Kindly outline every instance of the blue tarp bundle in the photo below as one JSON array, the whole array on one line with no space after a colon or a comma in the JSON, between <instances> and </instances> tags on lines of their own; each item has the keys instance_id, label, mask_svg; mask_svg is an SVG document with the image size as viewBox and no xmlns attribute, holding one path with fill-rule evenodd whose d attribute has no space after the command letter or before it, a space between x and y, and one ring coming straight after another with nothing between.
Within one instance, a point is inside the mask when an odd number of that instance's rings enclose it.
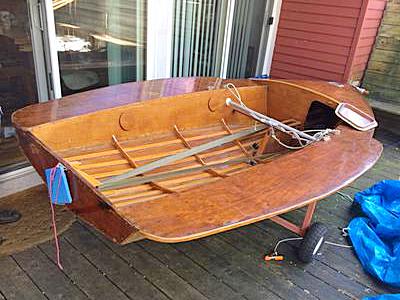
<instances>
[{"instance_id":1,"label":"blue tarp bundle","mask_svg":"<svg viewBox=\"0 0 400 300\"><path fill-rule=\"evenodd\" d=\"M368 272L383 282L396 287L400 287L400 181L396 180L385 180L378 183L364 191L360 192L355 195L355 202L359 204L366 217L358 217L352 220L349 225L349 235L355 250L362 265ZM392 298L380 298L383 299L394 299Z\"/></svg>"},{"instance_id":2,"label":"blue tarp bundle","mask_svg":"<svg viewBox=\"0 0 400 300\"><path fill-rule=\"evenodd\" d=\"M400 298L400 294L383 294L385 295L373 296L364 297L362 300L399 300Z\"/></svg>"}]
</instances>

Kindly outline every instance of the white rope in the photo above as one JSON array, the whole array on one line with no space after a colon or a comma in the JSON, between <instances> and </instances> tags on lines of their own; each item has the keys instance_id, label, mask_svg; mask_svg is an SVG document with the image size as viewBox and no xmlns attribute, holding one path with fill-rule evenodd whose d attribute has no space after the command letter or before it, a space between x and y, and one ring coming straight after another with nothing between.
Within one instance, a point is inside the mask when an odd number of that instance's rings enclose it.
<instances>
[{"instance_id":1,"label":"white rope","mask_svg":"<svg viewBox=\"0 0 400 300\"><path fill-rule=\"evenodd\" d=\"M346 248L349 249L354 247L350 245L348 245L340 244L332 242L326 241L325 240L325 244L326 244L338 247Z\"/></svg>"},{"instance_id":2,"label":"white rope","mask_svg":"<svg viewBox=\"0 0 400 300\"><path fill-rule=\"evenodd\" d=\"M271 136L277 143L286 148L292 150L298 150L303 148L309 145L314 142L314 141L308 140L300 137L298 133L291 131L289 131L281 127L277 127L278 130L289 135L299 143L299 146L292 146L287 144L283 142L277 137L275 133L274 126L267 121L265 123L271 127ZM303 130L304 133L311 132L316 133L312 136L315 138L315 141L327 140L330 139L329 134L333 133L338 135L339 131L335 129L331 129L317 129ZM248 108L242 100L241 96L236 86L232 83L227 83L225 86L226 88L233 96L242 107L248 109ZM256 115L249 113L253 118L257 119Z\"/></svg>"},{"instance_id":3,"label":"white rope","mask_svg":"<svg viewBox=\"0 0 400 300\"><path fill-rule=\"evenodd\" d=\"M232 83L227 83L225 86L230 93L235 97L242 106L247 108L247 107L241 99L241 96L235 85Z\"/></svg>"}]
</instances>

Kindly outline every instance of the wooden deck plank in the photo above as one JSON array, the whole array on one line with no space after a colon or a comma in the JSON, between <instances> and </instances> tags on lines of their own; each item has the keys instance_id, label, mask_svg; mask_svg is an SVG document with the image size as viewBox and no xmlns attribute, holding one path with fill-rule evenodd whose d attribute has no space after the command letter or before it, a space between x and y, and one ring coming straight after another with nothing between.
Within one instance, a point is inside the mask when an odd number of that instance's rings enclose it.
<instances>
[{"instance_id":1,"label":"wooden deck plank","mask_svg":"<svg viewBox=\"0 0 400 300\"><path fill-rule=\"evenodd\" d=\"M71 281L72 281L92 299L130 299L121 290L104 275L88 260L65 239L60 239L60 247L62 250L62 263L65 273ZM55 263L56 263L54 244L50 241L39 246L42 251Z\"/></svg>"},{"instance_id":2,"label":"wooden deck plank","mask_svg":"<svg viewBox=\"0 0 400 300\"><path fill-rule=\"evenodd\" d=\"M225 243L214 239L213 246L214 251L220 251L225 248L225 256L229 256L232 260L235 256L238 259L248 256L254 260L262 261L262 255L268 253L272 248L277 237L274 235L274 240L270 240L272 235L263 234L256 239L254 239L255 235L248 231L251 226L246 226L243 230L239 229L238 232L233 232L229 234L222 234L222 238ZM281 263L272 262L267 264L263 262L262 267L272 270L273 274L272 276L275 276L282 281L288 279L296 286L304 292L303 298L310 297L315 297L321 299L339 299L343 297L343 295L333 288L321 280L302 270L296 267L296 263L291 260L287 259ZM286 237L281 232L278 238ZM244 234L240 234L241 230ZM226 246L230 244L230 248ZM268 247L265 243L269 244Z\"/></svg>"},{"instance_id":3,"label":"wooden deck plank","mask_svg":"<svg viewBox=\"0 0 400 300\"><path fill-rule=\"evenodd\" d=\"M321 256L317 256L317 260L336 271L344 274L351 279L361 284L366 288L381 294L392 290L384 286L365 272L359 262L353 250L351 249L338 248L330 245L325 245ZM327 240L337 243L347 245L349 244L348 240L340 235L340 232L338 228L337 219L322 216L328 210L321 210L316 212L317 218L313 221L318 221L323 223L328 227ZM257 224L257 227L263 228L267 232L273 231L273 234L279 233L280 228L270 222L262 222ZM295 221L301 218L301 214L297 212L293 212L285 215L286 218L291 221ZM344 227L348 224L352 218L349 213L347 220L344 220ZM350 211L350 202L349 204L348 211ZM315 269L319 270L320 266Z\"/></svg>"},{"instance_id":4,"label":"wooden deck plank","mask_svg":"<svg viewBox=\"0 0 400 300\"><path fill-rule=\"evenodd\" d=\"M359 262L353 250L334 247L328 245L323 248L322 255L317 257L317 259L339 272L343 273L380 294L393 290L389 287L383 286L365 272ZM348 201L340 201L340 197L336 195L330 197L319 204L314 221L318 221L324 223L330 230L327 235L328 240L341 244L348 244L348 239L342 237L337 227L346 227L353 217L354 217L360 214L352 208L352 203ZM297 220L301 218L301 211L294 211L285 215L286 218L292 221ZM340 205L333 207L331 204L335 202L335 198L339 200ZM346 193L353 196L356 190L350 192L347 187ZM336 216L338 218L332 218L332 215Z\"/></svg>"},{"instance_id":5,"label":"wooden deck plank","mask_svg":"<svg viewBox=\"0 0 400 300\"><path fill-rule=\"evenodd\" d=\"M13 299L17 300L22 299L29 299L33 300L40 299L46 299L46 298L35 284L31 280L28 276L18 265L11 256L6 257L2 257L0 260L0 288L1 294L0 299Z\"/></svg>"},{"instance_id":6,"label":"wooden deck plank","mask_svg":"<svg viewBox=\"0 0 400 300\"><path fill-rule=\"evenodd\" d=\"M137 245L129 245L126 247L118 247L117 253L122 256L127 260L126 262L131 264L148 278L155 285L172 299L197 299L204 300L208 298L196 290L194 286L185 281L165 265L158 261L147 253L143 251L140 251L132 255L131 248Z\"/></svg>"},{"instance_id":7,"label":"wooden deck plank","mask_svg":"<svg viewBox=\"0 0 400 300\"><path fill-rule=\"evenodd\" d=\"M218 280L218 278L209 273L185 255L174 248L170 245L144 240L139 243L141 247L156 257L181 277L201 292L210 299L245 299L223 282Z\"/></svg>"},{"instance_id":8,"label":"wooden deck plank","mask_svg":"<svg viewBox=\"0 0 400 300\"><path fill-rule=\"evenodd\" d=\"M169 265L164 264L135 243L133 243L123 246L117 245L97 234L93 234L100 240L116 255L120 257L128 264L132 266L146 277L150 281L172 299L199 299L204 300L208 298L201 293L192 285L184 280L178 275L170 269Z\"/></svg>"},{"instance_id":9,"label":"wooden deck plank","mask_svg":"<svg viewBox=\"0 0 400 300\"><path fill-rule=\"evenodd\" d=\"M87 295L76 286L65 274L61 272L55 264L49 260L39 248L34 247L26 251L16 254L13 256L19 265L29 276L46 296L51 299L88 299Z\"/></svg>"},{"instance_id":10,"label":"wooden deck plank","mask_svg":"<svg viewBox=\"0 0 400 300\"><path fill-rule=\"evenodd\" d=\"M86 258L111 280L127 295L132 299L136 299L139 294L142 299L160 299L164 300L169 299L149 281L145 277L110 250L99 240L95 237L81 225L76 223L71 228L64 236L77 250L84 254Z\"/></svg>"},{"instance_id":11,"label":"wooden deck plank","mask_svg":"<svg viewBox=\"0 0 400 300\"><path fill-rule=\"evenodd\" d=\"M318 278L330 286L338 290L338 292L342 293L350 298L355 299L353 298L359 299L366 295L371 295L371 290L368 286L356 281L352 278L347 276L324 264L318 259L309 264L303 264L300 262L296 262L295 265L302 270L303 270ZM288 260L297 261L296 250L297 250L294 243L287 243L285 244L281 244L280 251L285 255ZM274 224L267 224L266 222L261 225L265 225L264 229L266 234L271 234L275 236L280 232L281 228L280 228ZM323 251L325 251L330 246L325 245ZM352 250L346 249L350 252Z\"/></svg>"},{"instance_id":12,"label":"wooden deck plank","mask_svg":"<svg viewBox=\"0 0 400 300\"><path fill-rule=\"evenodd\" d=\"M202 245L197 241L190 242L175 244L173 247L187 256L205 269L210 273L217 277L243 296L248 299L282 299L265 286L266 282L260 282L254 277L252 275L241 269L236 265L234 265L225 260Z\"/></svg>"},{"instance_id":13,"label":"wooden deck plank","mask_svg":"<svg viewBox=\"0 0 400 300\"><path fill-rule=\"evenodd\" d=\"M302 299L306 298L311 299L318 299L295 284L295 279L286 277L281 271L278 265L274 266L277 268L268 268L263 260L264 249L253 257L249 256L249 253L246 253L241 250L242 247L246 247L252 244L243 243L243 236L237 235L237 231L230 231L213 238L206 239L204 243L205 246L215 253L219 253L233 265L235 265L251 274L261 282L273 288L273 291L283 299ZM235 245L230 243L235 237L240 239L238 249Z\"/></svg>"}]
</instances>

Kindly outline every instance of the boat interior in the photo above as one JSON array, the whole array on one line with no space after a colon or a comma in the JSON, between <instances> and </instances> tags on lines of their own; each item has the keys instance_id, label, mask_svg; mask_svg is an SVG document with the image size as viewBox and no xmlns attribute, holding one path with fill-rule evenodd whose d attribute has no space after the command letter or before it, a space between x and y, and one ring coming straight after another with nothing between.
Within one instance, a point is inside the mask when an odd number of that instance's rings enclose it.
<instances>
[{"instance_id":1,"label":"boat interior","mask_svg":"<svg viewBox=\"0 0 400 300\"><path fill-rule=\"evenodd\" d=\"M176 161L144 174L144 179L113 188L99 189L104 199L116 209L164 197L168 195L188 190L198 186L214 182L247 170L258 165L270 162L282 155L289 155L293 151L279 145L270 135L270 129L246 116L234 111L225 104L226 98L233 96L225 88L146 101L109 109L33 127L31 131L63 164L85 178L87 182L95 188L114 176L121 175L128 171L170 155L178 153L225 136L258 126L259 130L255 133L208 150ZM306 129L335 128L339 120L334 113L335 104L329 97L325 98L308 90L278 82L265 85L238 88L245 105L295 128ZM293 140L285 134L277 133L280 139L288 144L293 144ZM60 132L67 132L68 136L57 134Z\"/></svg>"}]
</instances>

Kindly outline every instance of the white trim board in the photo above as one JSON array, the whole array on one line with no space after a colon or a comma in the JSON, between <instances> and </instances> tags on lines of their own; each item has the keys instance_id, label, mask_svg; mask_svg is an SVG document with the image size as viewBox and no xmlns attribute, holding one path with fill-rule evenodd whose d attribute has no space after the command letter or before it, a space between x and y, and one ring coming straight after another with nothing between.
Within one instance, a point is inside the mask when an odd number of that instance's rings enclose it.
<instances>
[{"instance_id":1,"label":"white trim board","mask_svg":"<svg viewBox=\"0 0 400 300\"><path fill-rule=\"evenodd\" d=\"M44 24L44 39L45 49L47 53L48 59L47 57L48 70L51 70L51 75L49 79L51 82L53 89L52 93L51 98L57 99L62 97L62 91L61 86L59 64L57 48L56 47L57 43L55 21L52 0L41 0L43 17L45 19Z\"/></svg>"},{"instance_id":2,"label":"white trim board","mask_svg":"<svg viewBox=\"0 0 400 300\"><path fill-rule=\"evenodd\" d=\"M263 74L267 74L269 75L271 69L272 61L275 45L277 34L279 22L282 3L282 0L275 0L273 6L272 12L272 16L274 19L274 21L271 27L269 32L265 58L264 63L263 70Z\"/></svg>"},{"instance_id":3,"label":"white trim board","mask_svg":"<svg viewBox=\"0 0 400 300\"><path fill-rule=\"evenodd\" d=\"M235 4L235 0L228 0L227 14L226 19L224 34L223 49L221 65L220 77L225 79L227 74L229 58L229 56L231 41L232 30L234 14Z\"/></svg>"},{"instance_id":4,"label":"white trim board","mask_svg":"<svg viewBox=\"0 0 400 300\"><path fill-rule=\"evenodd\" d=\"M147 22L147 39L146 80L165 78L169 78L171 75L171 71L173 30L174 0L148 0L147 4L148 6L147 13L148 11Z\"/></svg>"},{"instance_id":5,"label":"white trim board","mask_svg":"<svg viewBox=\"0 0 400 300\"><path fill-rule=\"evenodd\" d=\"M43 183L42 179L34 169L34 168L30 166L0 175L0 197L4 197L33 187L39 185Z\"/></svg>"},{"instance_id":6,"label":"white trim board","mask_svg":"<svg viewBox=\"0 0 400 300\"><path fill-rule=\"evenodd\" d=\"M33 54L36 84L37 88L38 98L39 102L44 102L48 101L49 97L49 91L47 79L47 73L45 61L44 46L43 38L42 34L44 30L43 15L39 0L28 0L27 3L29 10L29 14L31 39Z\"/></svg>"}]
</instances>

